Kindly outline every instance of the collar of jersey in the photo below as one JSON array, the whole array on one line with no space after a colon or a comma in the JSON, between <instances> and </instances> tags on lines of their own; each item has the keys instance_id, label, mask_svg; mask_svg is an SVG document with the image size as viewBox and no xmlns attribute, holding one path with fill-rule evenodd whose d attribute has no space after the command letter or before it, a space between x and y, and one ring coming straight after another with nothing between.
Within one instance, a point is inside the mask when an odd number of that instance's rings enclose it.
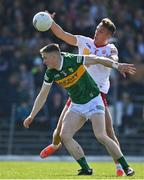
<instances>
[{"instance_id":1,"label":"collar of jersey","mask_svg":"<svg viewBox=\"0 0 144 180\"><path fill-rule=\"evenodd\" d=\"M58 70L60 71L62 69L63 63L64 58L62 54L61 57L61 61L60 68Z\"/></svg>"},{"instance_id":2,"label":"collar of jersey","mask_svg":"<svg viewBox=\"0 0 144 180\"><path fill-rule=\"evenodd\" d=\"M103 47L108 45L108 43L103 45L101 45L99 46L94 43L97 49L98 48Z\"/></svg>"}]
</instances>

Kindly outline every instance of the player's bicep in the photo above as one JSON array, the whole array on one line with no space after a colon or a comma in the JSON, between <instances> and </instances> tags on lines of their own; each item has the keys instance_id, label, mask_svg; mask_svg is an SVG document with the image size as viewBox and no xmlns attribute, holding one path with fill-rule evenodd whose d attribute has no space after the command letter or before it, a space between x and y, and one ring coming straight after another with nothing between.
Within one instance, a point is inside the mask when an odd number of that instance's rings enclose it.
<instances>
[{"instance_id":1,"label":"player's bicep","mask_svg":"<svg viewBox=\"0 0 144 180\"><path fill-rule=\"evenodd\" d=\"M47 96L48 94L52 85L52 83L46 83L44 80L42 87L40 91L40 95L48 97Z\"/></svg>"},{"instance_id":2,"label":"player's bicep","mask_svg":"<svg viewBox=\"0 0 144 180\"><path fill-rule=\"evenodd\" d=\"M83 64L87 66L97 64L96 55L86 55L82 57L84 57L84 59Z\"/></svg>"}]
</instances>

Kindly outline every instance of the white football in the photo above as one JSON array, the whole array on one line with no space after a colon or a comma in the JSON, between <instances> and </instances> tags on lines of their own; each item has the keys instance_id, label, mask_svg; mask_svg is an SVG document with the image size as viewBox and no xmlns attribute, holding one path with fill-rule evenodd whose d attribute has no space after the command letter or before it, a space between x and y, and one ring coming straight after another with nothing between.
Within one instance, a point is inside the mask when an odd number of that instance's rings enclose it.
<instances>
[{"instance_id":1,"label":"white football","mask_svg":"<svg viewBox=\"0 0 144 180\"><path fill-rule=\"evenodd\" d=\"M51 27L53 20L49 14L45 12L38 12L40 13L35 14L33 18L33 25L37 30L42 32L46 31Z\"/></svg>"}]
</instances>

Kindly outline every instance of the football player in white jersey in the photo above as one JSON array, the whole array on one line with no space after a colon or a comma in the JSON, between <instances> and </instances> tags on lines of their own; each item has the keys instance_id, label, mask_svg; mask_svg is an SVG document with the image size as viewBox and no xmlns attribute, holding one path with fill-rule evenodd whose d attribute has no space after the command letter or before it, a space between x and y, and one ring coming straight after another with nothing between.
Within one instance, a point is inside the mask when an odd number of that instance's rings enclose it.
<instances>
[{"instance_id":1,"label":"football player in white jersey","mask_svg":"<svg viewBox=\"0 0 144 180\"><path fill-rule=\"evenodd\" d=\"M109 43L109 38L111 38L114 33L116 29L115 25L113 23L110 19L106 18L104 18L98 25L96 28L95 32L94 39L93 39L79 35L74 35L64 31L60 26L53 21L53 23L51 27L51 29L54 35L69 44L78 47L79 54L93 54L99 56L103 56L108 57L114 61L118 61L118 53L117 49L114 45ZM88 71L98 85L101 92L101 94L103 101L105 105L105 117L106 129L108 136L116 142L119 146L120 147L119 143L114 131L113 126L111 115L108 106L106 98L110 85L109 78L111 69L103 66L104 65L93 65L88 67ZM53 139L52 144L48 146L44 149L41 152L39 157L44 158L52 154L61 147L61 140L59 135L61 130L61 126L63 118L68 109L70 105L70 99L69 99L66 104L62 112L60 117L56 128L53 134ZM116 175L118 176L122 176L125 174L124 173L121 166L118 162L115 162L116 166Z\"/></svg>"}]
</instances>

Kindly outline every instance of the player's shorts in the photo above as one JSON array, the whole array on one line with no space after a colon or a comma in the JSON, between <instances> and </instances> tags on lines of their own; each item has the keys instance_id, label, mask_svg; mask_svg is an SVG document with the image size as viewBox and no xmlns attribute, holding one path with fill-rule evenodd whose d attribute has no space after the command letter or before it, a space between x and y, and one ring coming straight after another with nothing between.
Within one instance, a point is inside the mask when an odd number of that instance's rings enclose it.
<instances>
[{"instance_id":1,"label":"player's shorts","mask_svg":"<svg viewBox=\"0 0 144 180\"><path fill-rule=\"evenodd\" d=\"M75 112L80 114L83 117L87 119L90 119L93 114L98 113L105 113L105 109L103 101L101 95L98 95L87 103L85 104L78 104L71 102L71 104L69 108L69 111Z\"/></svg>"},{"instance_id":2,"label":"player's shorts","mask_svg":"<svg viewBox=\"0 0 144 180\"><path fill-rule=\"evenodd\" d=\"M105 106L106 107L108 107L107 99L106 98L107 94L106 94L102 92L100 92L101 94L102 99ZM71 103L71 99L69 97L66 103L66 105L69 109Z\"/></svg>"}]
</instances>

